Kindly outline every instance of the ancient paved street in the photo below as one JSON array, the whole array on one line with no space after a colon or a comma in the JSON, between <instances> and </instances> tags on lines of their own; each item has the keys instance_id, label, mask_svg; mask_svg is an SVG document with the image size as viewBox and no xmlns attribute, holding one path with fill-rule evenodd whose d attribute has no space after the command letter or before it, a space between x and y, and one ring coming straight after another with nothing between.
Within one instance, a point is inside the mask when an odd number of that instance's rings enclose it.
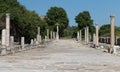
<instances>
[{"instance_id":1,"label":"ancient paved street","mask_svg":"<svg viewBox=\"0 0 120 72\"><path fill-rule=\"evenodd\" d=\"M26 51L17 53L12 55L2 56L0 58L0 72L120 72L120 57L112 55L112 54L105 53L99 50L97 50L81 44L73 40L61 40L59 41L54 41L50 43L49 44L46 48L39 48Z\"/></svg>"}]
</instances>

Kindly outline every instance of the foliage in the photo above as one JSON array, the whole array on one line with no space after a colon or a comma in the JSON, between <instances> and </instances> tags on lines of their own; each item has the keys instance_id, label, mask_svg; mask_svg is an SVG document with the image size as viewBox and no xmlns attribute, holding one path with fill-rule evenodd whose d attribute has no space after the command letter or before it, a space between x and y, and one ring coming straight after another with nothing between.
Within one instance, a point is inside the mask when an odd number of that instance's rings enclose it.
<instances>
[{"instance_id":1,"label":"foliage","mask_svg":"<svg viewBox=\"0 0 120 72\"><path fill-rule=\"evenodd\" d=\"M59 32L60 36L63 36L64 28L65 30L68 26L68 21L69 23L68 18L66 12L63 8L59 7L52 7L48 10L47 14L47 18L46 21L48 25L48 28L51 30L56 31L56 25L58 22L59 26Z\"/></svg>"},{"instance_id":2,"label":"foliage","mask_svg":"<svg viewBox=\"0 0 120 72\"><path fill-rule=\"evenodd\" d=\"M76 38L77 36L78 27L77 26L73 26L71 27L72 29L72 38Z\"/></svg>"},{"instance_id":3,"label":"foliage","mask_svg":"<svg viewBox=\"0 0 120 72\"><path fill-rule=\"evenodd\" d=\"M105 24L101 26L99 30L99 35L105 37L110 37L110 24ZM115 35L120 37L120 27L115 26Z\"/></svg>"},{"instance_id":4,"label":"foliage","mask_svg":"<svg viewBox=\"0 0 120 72\"><path fill-rule=\"evenodd\" d=\"M44 26L45 24L45 22L42 22L40 19L39 15L34 11L30 11L28 10L23 6L16 1L18 0L0 0L0 12L1 10L0 15L0 20L1 18L0 23L0 30L2 30L4 28L5 24L5 16L6 18L5 14L8 13L10 13L10 23L11 35L15 37L15 41L19 41L22 36L24 36L26 40L26 42L30 42L30 39L35 38L37 33L37 27L40 26Z\"/></svg>"},{"instance_id":5,"label":"foliage","mask_svg":"<svg viewBox=\"0 0 120 72\"><path fill-rule=\"evenodd\" d=\"M88 26L91 34L95 33L94 32L94 28L95 29L93 25L93 20L92 20L89 12L87 11L82 11L84 12L80 12L75 18L76 23L78 23L78 29L81 30L82 30L86 27ZM83 32L84 31L82 31L82 32Z\"/></svg>"}]
</instances>

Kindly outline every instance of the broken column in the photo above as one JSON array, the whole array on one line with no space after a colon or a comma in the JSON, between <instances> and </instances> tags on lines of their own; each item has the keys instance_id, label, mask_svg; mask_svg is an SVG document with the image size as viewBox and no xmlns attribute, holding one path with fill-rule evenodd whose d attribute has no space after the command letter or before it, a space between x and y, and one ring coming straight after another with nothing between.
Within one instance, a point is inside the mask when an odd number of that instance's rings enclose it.
<instances>
[{"instance_id":1,"label":"broken column","mask_svg":"<svg viewBox=\"0 0 120 72\"><path fill-rule=\"evenodd\" d=\"M5 38L6 42L6 46L9 47L10 37L10 14L8 12L6 15L6 40Z\"/></svg>"},{"instance_id":2,"label":"broken column","mask_svg":"<svg viewBox=\"0 0 120 72\"><path fill-rule=\"evenodd\" d=\"M110 20L111 28L111 40L110 44L111 42L110 47L110 52L114 51L113 50L114 44L114 16L110 16Z\"/></svg>"},{"instance_id":3,"label":"broken column","mask_svg":"<svg viewBox=\"0 0 120 72\"><path fill-rule=\"evenodd\" d=\"M50 38L53 39L53 31L51 31L50 34Z\"/></svg>"},{"instance_id":4,"label":"broken column","mask_svg":"<svg viewBox=\"0 0 120 72\"><path fill-rule=\"evenodd\" d=\"M10 49L13 54L15 52L14 45L14 36L10 36Z\"/></svg>"},{"instance_id":5,"label":"broken column","mask_svg":"<svg viewBox=\"0 0 120 72\"><path fill-rule=\"evenodd\" d=\"M49 29L47 29L47 38L49 41Z\"/></svg>"},{"instance_id":6,"label":"broken column","mask_svg":"<svg viewBox=\"0 0 120 72\"><path fill-rule=\"evenodd\" d=\"M55 39L55 32L53 32L53 39Z\"/></svg>"},{"instance_id":7,"label":"broken column","mask_svg":"<svg viewBox=\"0 0 120 72\"><path fill-rule=\"evenodd\" d=\"M23 51L25 46L25 44L24 46L25 41L24 37L21 37L21 46Z\"/></svg>"},{"instance_id":8,"label":"broken column","mask_svg":"<svg viewBox=\"0 0 120 72\"><path fill-rule=\"evenodd\" d=\"M33 39L31 39L31 41L30 45L33 45L34 43Z\"/></svg>"},{"instance_id":9,"label":"broken column","mask_svg":"<svg viewBox=\"0 0 120 72\"><path fill-rule=\"evenodd\" d=\"M41 38L40 31L40 27L38 27L38 29L37 40L40 45L41 42Z\"/></svg>"},{"instance_id":10,"label":"broken column","mask_svg":"<svg viewBox=\"0 0 120 72\"><path fill-rule=\"evenodd\" d=\"M80 31L80 42L82 40L81 29Z\"/></svg>"},{"instance_id":11,"label":"broken column","mask_svg":"<svg viewBox=\"0 0 120 72\"><path fill-rule=\"evenodd\" d=\"M57 24L57 28L56 39L59 40L59 28Z\"/></svg>"},{"instance_id":12,"label":"broken column","mask_svg":"<svg viewBox=\"0 0 120 72\"><path fill-rule=\"evenodd\" d=\"M86 36L86 26L85 28L85 32L84 37L85 35L84 39L85 37L85 45L86 43L86 39L87 41Z\"/></svg>"},{"instance_id":13,"label":"broken column","mask_svg":"<svg viewBox=\"0 0 120 72\"><path fill-rule=\"evenodd\" d=\"M93 37L93 47L95 47L96 43L96 36L94 32Z\"/></svg>"},{"instance_id":14,"label":"broken column","mask_svg":"<svg viewBox=\"0 0 120 72\"><path fill-rule=\"evenodd\" d=\"M80 39L79 35L80 37L79 32L79 30L77 33L77 41L79 41L79 37Z\"/></svg>"},{"instance_id":15,"label":"broken column","mask_svg":"<svg viewBox=\"0 0 120 72\"><path fill-rule=\"evenodd\" d=\"M98 42L99 40L98 37L99 39L98 34L98 24L96 24L96 45L94 46L98 47Z\"/></svg>"},{"instance_id":16,"label":"broken column","mask_svg":"<svg viewBox=\"0 0 120 72\"><path fill-rule=\"evenodd\" d=\"M89 27L86 27L86 44L90 43L89 42Z\"/></svg>"},{"instance_id":17,"label":"broken column","mask_svg":"<svg viewBox=\"0 0 120 72\"><path fill-rule=\"evenodd\" d=\"M6 29L3 29L2 32L2 46L1 55L5 55L6 53Z\"/></svg>"}]
</instances>

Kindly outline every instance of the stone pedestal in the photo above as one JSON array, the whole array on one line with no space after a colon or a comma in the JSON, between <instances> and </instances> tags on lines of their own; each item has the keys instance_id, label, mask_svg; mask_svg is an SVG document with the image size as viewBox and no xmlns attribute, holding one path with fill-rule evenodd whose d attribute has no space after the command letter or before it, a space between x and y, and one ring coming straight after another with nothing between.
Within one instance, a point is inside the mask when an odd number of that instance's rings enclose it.
<instances>
[{"instance_id":1,"label":"stone pedestal","mask_svg":"<svg viewBox=\"0 0 120 72\"><path fill-rule=\"evenodd\" d=\"M114 51L113 50L113 49L115 41L113 40L115 40L114 37L114 16L110 16L110 20L111 28L111 39L110 52Z\"/></svg>"},{"instance_id":2,"label":"stone pedestal","mask_svg":"<svg viewBox=\"0 0 120 72\"><path fill-rule=\"evenodd\" d=\"M98 33L99 35L98 30L98 24L96 24L96 47L98 47L98 42L99 40Z\"/></svg>"}]
</instances>

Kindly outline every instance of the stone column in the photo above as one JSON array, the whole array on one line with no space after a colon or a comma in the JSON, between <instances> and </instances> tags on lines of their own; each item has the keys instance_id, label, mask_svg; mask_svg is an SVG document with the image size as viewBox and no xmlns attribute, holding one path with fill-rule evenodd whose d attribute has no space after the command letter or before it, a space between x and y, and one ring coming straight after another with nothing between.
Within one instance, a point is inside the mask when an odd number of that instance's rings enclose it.
<instances>
[{"instance_id":1,"label":"stone column","mask_svg":"<svg viewBox=\"0 0 120 72\"><path fill-rule=\"evenodd\" d=\"M80 36L79 38L80 34L79 36L79 30L77 33L77 38L78 42L79 40Z\"/></svg>"},{"instance_id":2,"label":"stone column","mask_svg":"<svg viewBox=\"0 0 120 72\"><path fill-rule=\"evenodd\" d=\"M10 36L10 48L13 48L14 46L14 36Z\"/></svg>"},{"instance_id":3,"label":"stone column","mask_svg":"<svg viewBox=\"0 0 120 72\"><path fill-rule=\"evenodd\" d=\"M38 35L40 35L40 27L38 27Z\"/></svg>"},{"instance_id":4,"label":"stone column","mask_svg":"<svg viewBox=\"0 0 120 72\"><path fill-rule=\"evenodd\" d=\"M1 55L5 55L6 53L6 29L3 29L2 32L2 39L1 37L2 41L2 46Z\"/></svg>"},{"instance_id":5,"label":"stone column","mask_svg":"<svg viewBox=\"0 0 120 72\"><path fill-rule=\"evenodd\" d=\"M2 41L2 47L5 48L6 46L6 29L3 29L2 32L2 39L1 37Z\"/></svg>"},{"instance_id":6,"label":"stone column","mask_svg":"<svg viewBox=\"0 0 120 72\"><path fill-rule=\"evenodd\" d=\"M45 42L49 41L48 40L46 35L45 38Z\"/></svg>"},{"instance_id":7,"label":"stone column","mask_svg":"<svg viewBox=\"0 0 120 72\"><path fill-rule=\"evenodd\" d=\"M23 51L25 46L24 43L25 45L25 41L24 37L21 37L21 46Z\"/></svg>"},{"instance_id":8,"label":"stone column","mask_svg":"<svg viewBox=\"0 0 120 72\"><path fill-rule=\"evenodd\" d=\"M6 15L6 46L8 47L9 46L10 38L10 14L8 12Z\"/></svg>"},{"instance_id":9,"label":"stone column","mask_svg":"<svg viewBox=\"0 0 120 72\"><path fill-rule=\"evenodd\" d=\"M86 27L86 44L90 43L89 42L89 27Z\"/></svg>"},{"instance_id":10,"label":"stone column","mask_svg":"<svg viewBox=\"0 0 120 72\"><path fill-rule=\"evenodd\" d=\"M33 45L34 43L33 39L31 39L31 41L30 45Z\"/></svg>"},{"instance_id":11,"label":"stone column","mask_svg":"<svg viewBox=\"0 0 120 72\"><path fill-rule=\"evenodd\" d=\"M85 45L86 43L86 35L87 37L86 32L86 27L85 30Z\"/></svg>"},{"instance_id":12,"label":"stone column","mask_svg":"<svg viewBox=\"0 0 120 72\"><path fill-rule=\"evenodd\" d=\"M55 39L55 32L53 32L53 39Z\"/></svg>"},{"instance_id":13,"label":"stone column","mask_svg":"<svg viewBox=\"0 0 120 72\"><path fill-rule=\"evenodd\" d=\"M40 31L40 27L38 27L38 31L37 38L38 43L41 43L41 38Z\"/></svg>"},{"instance_id":14,"label":"stone column","mask_svg":"<svg viewBox=\"0 0 120 72\"><path fill-rule=\"evenodd\" d=\"M93 37L93 44L95 48L96 40L96 36L94 32Z\"/></svg>"},{"instance_id":15,"label":"stone column","mask_svg":"<svg viewBox=\"0 0 120 72\"><path fill-rule=\"evenodd\" d=\"M80 31L80 42L82 40L81 29Z\"/></svg>"},{"instance_id":16,"label":"stone column","mask_svg":"<svg viewBox=\"0 0 120 72\"><path fill-rule=\"evenodd\" d=\"M47 38L49 41L49 29L47 29Z\"/></svg>"},{"instance_id":17,"label":"stone column","mask_svg":"<svg viewBox=\"0 0 120 72\"><path fill-rule=\"evenodd\" d=\"M51 39L53 39L53 32L51 30L50 35Z\"/></svg>"},{"instance_id":18,"label":"stone column","mask_svg":"<svg viewBox=\"0 0 120 72\"><path fill-rule=\"evenodd\" d=\"M39 45L41 42L41 35L37 35L37 41Z\"/></svg>"},{"instance_id":19,"label":"stone column","mask_svg":"<svg viewBox=\"0 0 120 72\"><path fill-rule=\"evenodd\" d=\"M56 39L59 40L59 28L57 24L57 30Z\"/></svg>"},{"instance_id":20,"label":"stone column","mask_svg":"<svg viewBox=\"0 0 120 72\"><path fill-rule=\"evenodd\" d=\"M92 39L92 37L89 33L89 41L93 40Z\"/></svg>"},{"instance_id":21,"label":"stone column","mask_svg":"<svg viewBox=\"0 0 120 72\"><path fill-rule=\"evenodd\" d=\"M110 52L114 51L113 50L114 44L114 16L110 16L110 20L111 28L111 39Z\"/></svg>"},{"instance_id":22,"label":"stone column","mask_svg":"<svg viewBox=\"0 0 120 72\"><path fill-rule=\"evenodd\" d=\"M14 53L15 52L14 47L14 36L10 36L10 48L12 53Z\"/></svg>"},{"instance_id":23,"label":"stone column","mask_svg":"<svg viewBox=\"0 0 120 72\"><path fill-rule=\"evenodd\" d=\"M117 46L118 42L118 37L116 37L115 39L115 43Z\"/></svg>"},{"instance_id":24,"label":"stone column","mask_svg":"<svg viewBox=\"0 0 120 72\"><path fill-rule=\"evenodd\" d=\"M98 37L99 39L98 34L98 24L96 24L96 47L98 47L98 40L99 42Z\"/></svg>"}]
</instances>

